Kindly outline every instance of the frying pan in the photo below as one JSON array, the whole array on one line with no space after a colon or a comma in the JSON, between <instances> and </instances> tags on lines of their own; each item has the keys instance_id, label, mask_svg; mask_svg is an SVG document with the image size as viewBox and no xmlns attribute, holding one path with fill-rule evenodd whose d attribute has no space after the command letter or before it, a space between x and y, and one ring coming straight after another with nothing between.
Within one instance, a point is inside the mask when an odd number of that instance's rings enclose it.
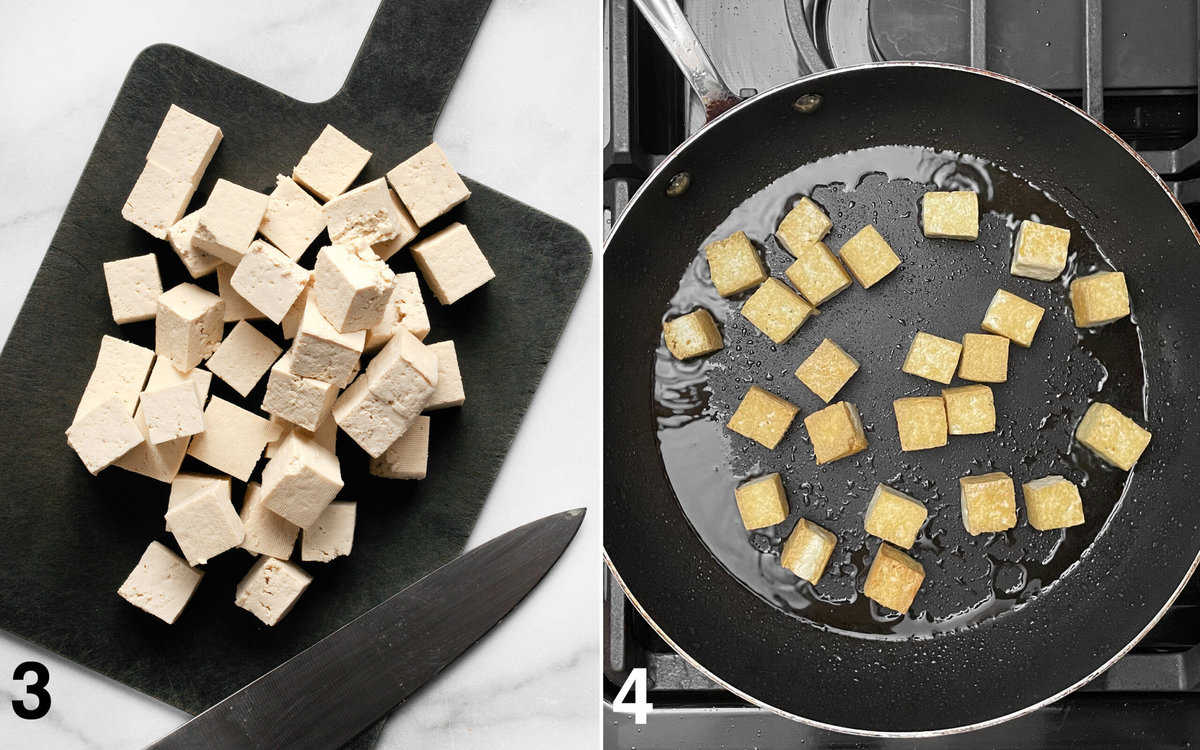
<instances>
[{"instance_id":1,"label":"frying pan","mask_svg":"<svg viewBox=\"0 0 1200 750\"><path fill-rule=\"evenodd\" d=\"M881 736L931 735L980 728L1022 715L1083 685L1121 657L1153 626L1182 589L1200 559L1199 452L1197 448L1200 292L1200 235L1157 175L1117 136L1073 106L1043 91L985 71L943 64L885 63L820 72L741 102L725 88L673 1L639 3L702 99L712 120L671 154L645 181L611 231L605 251L605 556L630 601L664 639L712 679L748 701L822 728ZM802 165L889 143L970 156L1001 177L982 186L980 243L921 238L916 210L923 184L876 175L861 185L815 190L835 220L832 248L872 219L905 261L898 272L868 291L855 287L835 298L787 344L775 348L735 317L742 299L712 301L726 337L725 367L708 370L709 381L736 382L737 392L720 393L709 383L706 409L690 419L724 436L727 458L689 472L663 462L662 402L654 397L664 319L683 312L677 297L690 275L704 279L699 252L706 242L728 235L749 214L743 208ZM915 487L931 510L930 531L961 540L956 549L917 549L928 574L914 609L942 612L956 567L984 554L993 562L1033 538L1019 501L1019 528L1009 534L962 537L955 476L1003 469L1019 483L1050 473L1066 473L1084 484L1086 526L1052 534L1055 567L1008 606L942 632L906 635L874 608L864 625L830 623L829 614L866 607L860 583L878 542L859 537L870 480L902 483L941 472L936 495ZM1011 351L1010 382L994 386L1001 427L994 437L953 439L946 448L900 455L889 400L938 390L896 370L917 327L950 337L975 329L997 285L1031 296L1049 309L1033 349ZM798 610L749 586L707 534L705 512L736 519L732 497L691 498L721 484L725 463L749 472L777 461L793 508L784 532L803 515L862 547L833 572L857 586L845 603ZM1035 216L1072 227L1072 274L1110 266L1126 272L1136 318L1090 332L1073 329L1063 286L1017 279L1006 274L1012 220ZM799 420L821 406L789 372L827 334L863 360L863 369L838 397L859 403L872 447L858 457L816 468ZM1155 433L1148 450L1130 474L1104 468L1070 439L1091 398L1113 402ZM801 405L801 414L773 453L719 428L746 387L755 382ZM770 228L750 232L778 278L787 260L769 238ZM704 442L683 442L675 453L704 454ZM821 598L797 582L798 599ZM772 225L793 202L780 198ZM728 376L738 362L759 365ZM774 553L779 538L758 539ZM908 305L907 320L889 310Z\"/></svg>"}]
</instances>

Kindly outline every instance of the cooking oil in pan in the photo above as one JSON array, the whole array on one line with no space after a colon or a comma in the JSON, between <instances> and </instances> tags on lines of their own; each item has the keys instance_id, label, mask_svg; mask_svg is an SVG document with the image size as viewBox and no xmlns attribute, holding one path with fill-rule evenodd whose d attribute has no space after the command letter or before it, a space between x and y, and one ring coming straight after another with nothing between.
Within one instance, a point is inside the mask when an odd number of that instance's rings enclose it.
<instances>
[{"instance_id":1,"label":"cooking oil in pan","mask_svg":"<svg viewBox=\"0 0 1200 750\"><path fill-rule=\"evenodd\" d=\"M1107 467L1072 441L1075 426L1091 400L1103 400L1133 414L1143 414L1145 384L1136 324L1126 319L1094 333L1075 329L1066 293L1070 278L1108 265L1084 227L1043 190L982 159L906 146L868 148L824 159L787 173L733 209L704 243L743 229L759 245L774 276L780 278L792 259L771 237L776 226L799 195L811 195L835 222L826 242L835 250L865 224L873 223L903 259L902 267L868 291L855 285L832 299L787 344L775 345L738 314L745 295L727 300L718 296L710 283L702 245L685 271L663 319L705 307L724 329L725 349L699 360L679 363L661 346L657 352L654 394L662 459L678 499L696 532L731 574L771 604L817 626L869 638L928 637L977 624L1051 592L1055 582L1086 556L1089 545L1118 512L1127 476ZM911 339L918 329L956 340L978 328L995 289L1004 288L1047 308L1032 348L1010 347L1008 382L994 385L998 430L990 435L952 436L946 448L901 453L891 403L899 397L939 394L942 386L899 372ZM927 575L911 611L903 614L881 608L862 595L862 586L879 543L863 530L863 514L876 483L886 483L924 502L930 516L910 553L922 562ZM793 376L796 368L824 337L833 339L860 362L862 368L836 397L859 407L871 447L861 454L818 468L800 421L825 405ZM970 537L963 528L959 507L958 477L1002 470L1018 485L1018 526L1007 532ZM1050 284L1008 274L1012 238L1020 219L1032 218L1072 230L1070 264L1062 280ZM774 452L724 429L749 385L759 385L799 405L802 413ZM1087 523L1064 531L1038 532L1027 524L1019 484L1056 473L1080 484ZM980 237L974 242L924 238L919 221L920 195L934 188L977 190L981 204ZM801 516L838 534L838 545L818 586L803 582L779 565L779 548ZM737 484L767 473L780 472L791 504L791 516L777 527L749 532L742 527L733 494Z\"/></svg>"}]
</instances>

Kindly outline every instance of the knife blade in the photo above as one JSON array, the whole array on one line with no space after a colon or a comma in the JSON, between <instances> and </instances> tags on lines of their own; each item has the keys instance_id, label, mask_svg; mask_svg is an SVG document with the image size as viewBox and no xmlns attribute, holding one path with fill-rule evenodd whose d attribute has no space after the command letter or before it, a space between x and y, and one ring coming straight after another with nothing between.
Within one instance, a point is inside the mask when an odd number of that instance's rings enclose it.
<instances>
[{"instance_id":1,"label":"knife blade","mask_svg":"<svg viewBox=\"0 0 1200 750\"><path fill-rule=\"evenodd\" d=\"M262 750L269 748L324 749L340 747L435 676L502 619L544 577L576 534L586 510L579 508L548 516L507 532L445 564L149 746L161 750L197 750L217 747Z\"/></svg>"}]
</instances>

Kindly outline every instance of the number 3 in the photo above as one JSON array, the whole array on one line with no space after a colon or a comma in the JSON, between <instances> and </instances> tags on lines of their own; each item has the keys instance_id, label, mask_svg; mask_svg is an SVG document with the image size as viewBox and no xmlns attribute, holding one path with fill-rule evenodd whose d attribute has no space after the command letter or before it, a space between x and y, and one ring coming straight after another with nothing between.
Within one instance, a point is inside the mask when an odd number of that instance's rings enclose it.
<instances>
[{"instance_id":1,"label":"number 3","mask_svg":"<svg viewBox=\"0 0 1200 750\"><path fill-rule=\"evenodd\" d=\"M647 715L653 708L653 704L646 701L647 695L647 668L634 668L616 696L613 705L614 710L619 713L633 714L636 725L646 724ZM626 700L631 689L634 689L634 701L630 703Z\"/></svg>"},{"instance_id":2,"label":"number 3","mask_svg":"<svg viewBox=\"0 0 1200 750\"><path fill-rule=\"evenodd\" d=\"M31 661L22 663L15 668L12 679L20 681L31 672L35 678L32 683L26 684L26 693L28 697L36 698L36 702L31 708L24 701L12 700L12 706L15 714L20 718L28 720L34 720L42 718L48 713L51 703L51 698L46 688L49 678L48 668L39 662Z\"/></svg>"}]
</instances>

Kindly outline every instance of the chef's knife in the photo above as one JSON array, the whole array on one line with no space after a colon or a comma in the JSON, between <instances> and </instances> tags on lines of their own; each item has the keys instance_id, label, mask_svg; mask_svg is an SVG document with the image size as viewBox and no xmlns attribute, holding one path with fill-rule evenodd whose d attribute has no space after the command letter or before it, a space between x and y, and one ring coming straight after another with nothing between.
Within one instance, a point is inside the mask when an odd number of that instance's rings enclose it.
<instances>
[{"instance_id":1,"label":"chef's knife","mask_svg":"<svg viewBox=\"0 0 1200 750\"><path fill-rule=\"evenodd\" d=\"M444 668L496 624L541 580L566 548L580 526L585 512L582 508L551 515L508 532L468 552L431 573L199 715L149 747L167 750L207 750L211 748L252 748L327 749L340 747L405 699Z\"/></svg>"}]
</instances>

